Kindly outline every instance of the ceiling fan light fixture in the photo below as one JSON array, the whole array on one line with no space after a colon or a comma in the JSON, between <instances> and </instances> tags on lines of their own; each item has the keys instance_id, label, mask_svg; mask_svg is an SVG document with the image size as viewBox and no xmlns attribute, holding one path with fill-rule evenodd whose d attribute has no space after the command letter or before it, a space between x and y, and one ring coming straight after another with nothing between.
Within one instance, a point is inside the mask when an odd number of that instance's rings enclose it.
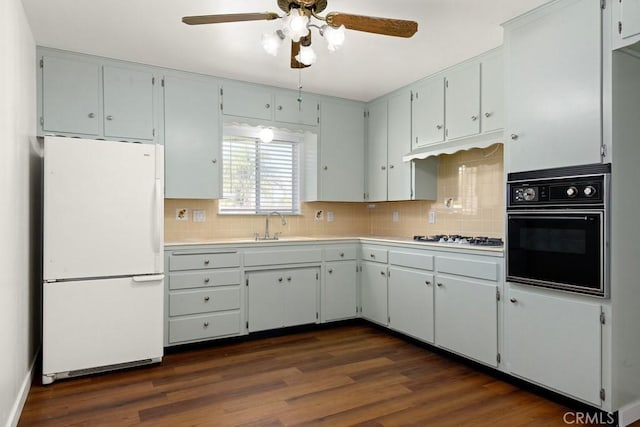
<instances>
[{"instance_id":1,"label":"ceiling fan light fixture","mask_svg":"<svg viewBox=\"0 0 640 427\"><path fill-rule=\"evenodd\" d=\"M285 36L282 30L277 30L273 33L264 33L262 36L261 42L264 49L267 53L273 56L277 56L279 49L283 42L285 38Z\"/></svg>"},{"instance_id":2,"label":"ceiling fan light fixture","mask_svg":"<svg viewBox=\"0 0 640 427\"><path fill-rule=\"evenodd\" d=\"M309 18L300 8L291 8L285 19L284 17L283 28L284 34L290 37L292 41L297 42L303 37L307 36L310 31L308 27L309 22Z\"/></svg>"},{"instance_id":3,"label":"ceiling fan light fixture","mask_svg":"<svg viewBox=\"0 0 640 427\"><path fill-rule=\"evenodd\" d=\"M341 25L337 28L330 25L324 25L322 28L322 34L327 42L328 46L328 50L333 52L340 48L344 44L345 38L345 26Z\"/></svg>"},{"instance_id":4,"label":"ceiling fan light fixture","mask_svg":"<svg viewBox=\"0 0 640 427\"><path fill-rule=\"evenodd\" d=\"M301 63L308 66L313 64L316 62L317 56L315 52L311 46L307 46L301 45L299 53L295 57L296 60Z\"/></svg>"}]
</instances>

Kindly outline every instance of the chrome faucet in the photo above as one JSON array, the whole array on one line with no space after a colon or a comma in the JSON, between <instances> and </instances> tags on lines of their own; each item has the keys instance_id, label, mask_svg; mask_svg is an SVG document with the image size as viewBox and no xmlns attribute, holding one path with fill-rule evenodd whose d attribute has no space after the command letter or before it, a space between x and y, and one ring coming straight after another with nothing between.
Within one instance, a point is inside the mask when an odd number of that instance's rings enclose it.
<instances>
[{"instance_id":1,"label":"chrome faucet","mask_svg":"<svg viewBox=\"0 0 640 427\"><path fill-rule=\"evenodd\" d=\"M280 217L282 226L287 224L285 216L279 212L275 211L273 211L265 216L265 233L264 237L260 237L256 234L256 240L278 240L278 234L280 233L275 233L275 234L272 238L270 235L269 224L269 220L272 215L277 215Z\"/></svg>"}]
</instances>

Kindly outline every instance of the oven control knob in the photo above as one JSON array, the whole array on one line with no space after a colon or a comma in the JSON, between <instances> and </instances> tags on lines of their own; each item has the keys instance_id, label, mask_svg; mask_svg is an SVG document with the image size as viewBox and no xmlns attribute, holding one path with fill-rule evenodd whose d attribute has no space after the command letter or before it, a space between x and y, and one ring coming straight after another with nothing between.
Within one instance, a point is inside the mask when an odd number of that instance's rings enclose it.
<instances>
[{"instance_id":1,"label":"oven control knob","mask_svg":"<svg viewBox=\"0 0 640 427\"><path fill-rule=\"evenodd\" d=\"M577 188L573 186L567 188L566 193L568 197L572 198L576 197L576 196L578 192Z\"/></svg>"},{"instance_id":2,"label":"oven control knob","mask_svg":"<svg viewBox=\"0 0 640 427\"><path fill-rule=\"evenodd\" d=\"M592 186L588 186L584 188L583 192L586 197L592 197L595 195L596 191L596 189Z\"/></svg>"}]
</instances>

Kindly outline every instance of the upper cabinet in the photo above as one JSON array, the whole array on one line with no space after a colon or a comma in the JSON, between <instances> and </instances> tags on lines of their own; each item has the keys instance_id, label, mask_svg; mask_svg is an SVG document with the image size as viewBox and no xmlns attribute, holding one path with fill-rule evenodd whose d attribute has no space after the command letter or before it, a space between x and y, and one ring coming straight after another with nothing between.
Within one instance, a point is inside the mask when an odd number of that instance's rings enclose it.
<instances>
[{"instance_id":1,"label":"upper cabinet","mask_svg":"<svg viewBox=\"0 0 640 427\"><path fill-rule=\"evenodd\" d=\"M54 134L140 142L156 140L156 120L155 107L156 79L153 72L139 67L112 66L103 64L99 58L69 55L52 55L46 54L40 57L41 72L40 125L39 134Z\"/></svg>"},{"instance_id":2,"label":"upper cabinet","mask_svg":"<svg viewBox=\"0 0 640 427\"><path fill-rule=\"evenodd\" d=\"M221 153L221 136L218 119L219 103L218 98L219 88L214 80L200 77L172 76L165 76L163 80L164 92L165 154L165 196L169 198L216 199L220 197Z\"/></svg>"},{"instance_id":3,"label":"upper cabinet","mask_svg":"<svg viewBox=\"0 0 640 427\"><path fill-rule=\"evenodd\" d=\"M602 138L602 10L599 2L590 0L573 0L550 3L505 24L506 121L505 134L507 140L505 167L511 172L596 163L601 162Z\"/></svg>"},{"instance_id":4,"label":"upper cabinet","mask_svg":"<svg viewBox=\"0 0 640 427\"><path fill-rule=\"evenodd\" d=\"M612 2L613 14L613 47L617 49L622 47L629 46L640 41L640 0L616 0Z\"/></svg>"},{"instance_id":5,"label":"upper cabinet","mask_svg":"<svg viewBox=\"0 0 640 427\"><path fill-rule=\"evenodd\" d=\"M420 81L411 87L413 93L412 110L412 149L422 153L435 149L440 150L437 154L448 152L446 147L453 147L452 153L458 149L471 147L461 147L470 137L480 137L482 147L502 141L502 135L494 134L503 128L504 94L502 50L496 49ZM418 155L412 158L425 158Z\"/></svg>"},{"instance_id":6,"label":"upper cabinet","mask_svg":"<svg viewBox=\"0 0 640 427\"><path fill-rule=\"evenodd\" d=\"M410 200L415 196L412 190L412 164L409 162L403 162L402 157L411 149L411 95L409 91L401 91L388 99L387 125L387 161L388 165L387 174L387 200L391 201Z\"/></svg>"},{"instance_id":7,"label":"upper cabinet","mask_svg":"<svg viewBox=\"0 0 640 427\"><path fill-rule=\"evenodd\" d=\"M265 121L272 121L291 124L299 124L309 126L317 126L319 119L319 104L315 98L306 94L298 95L268 87L237 83L225 84L223 89L222 110L223 115L254 119Z\"/></svg>"},{"instance_id":8,"label":"upper cabinet","mask_svg":"<svg viewBox=\"0 0 640 427\"><path fill-rule=\"evenodd\" d=\"M388 134L388 118L387 101L383 100L370 105L367 114L367 166L366 170L367 186L367 200L374 201L387 201L387 185L388 169L387 156Z\"/></svg>"}]
</instances>

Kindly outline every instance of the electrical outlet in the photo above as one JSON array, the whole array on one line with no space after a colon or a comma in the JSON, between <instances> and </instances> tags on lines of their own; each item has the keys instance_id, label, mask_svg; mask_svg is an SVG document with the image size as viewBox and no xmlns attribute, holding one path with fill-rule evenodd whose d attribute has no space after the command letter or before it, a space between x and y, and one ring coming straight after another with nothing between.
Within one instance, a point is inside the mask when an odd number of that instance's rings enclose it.
<instances>
[{"instance_id":1,"label":"electrical outlet","mask_svg":"<svg viewBox=\"0 0 640 427\"><path fill-rule=\"evenodd\" d=\"M429 211L428 214L428 223L431 224L435 224L436 222L436 212L434 211Z\"/></svg>"},{"instance_id":2,"label":"electrical outlet","mask_svg":"<svg viewBox=\"0 0 640 427\"><path fill-rule=\"evenodd\" d=\"M193 222L205 222L206 220L206 211L204 210L193 210Z\"/></svg>"},{"instance_id":3,"label":"electrical outlet","mask_svg":"<svg viewBox=\"0 0 640 427\"><path fill-rule=\"evenodd\" d=\"M334 215L333 211L327 211L327 221L330 222L334 222Z\"/></svg>"},{"instance_id":4,"label":"electrical outlet","mask_svg":"<svg viewBox=\"0 0 640 427\"><path fill-rule=\"evenodd\" d=\"M392 216L392 221L395 223L399 222L399 212L397 211L393 211Z\"/></svg>"}]
</instances>

